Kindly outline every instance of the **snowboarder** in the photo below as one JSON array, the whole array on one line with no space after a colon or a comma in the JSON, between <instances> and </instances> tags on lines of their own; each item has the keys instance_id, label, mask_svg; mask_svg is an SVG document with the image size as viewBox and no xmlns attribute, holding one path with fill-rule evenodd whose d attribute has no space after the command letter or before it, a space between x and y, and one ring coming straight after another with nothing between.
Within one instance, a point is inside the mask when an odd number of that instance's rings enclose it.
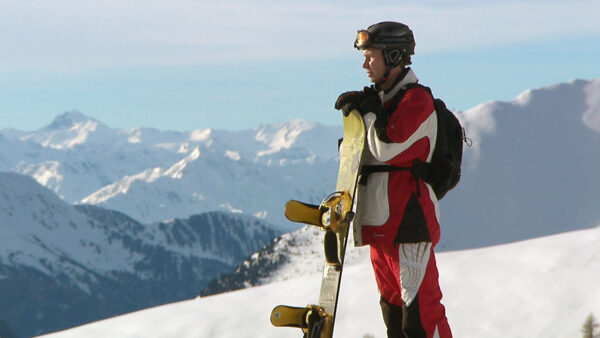
<instances>
[{"instance_id":1,"label":"snowboarder","mask_svg":"<svg viewBox=\"0 0 600 338\"><path fill-rule=\"evenodd\" d=\"M433 98L427 90L418 86L404 86L419 81L410 66L415 44L413 33L408 26L395 22L381 22L359 31L354 46L363 52L364 60L363 67L373 85L360 91L352 91L341 94L335 104L335 108L342 110L346 114L356 108L362 113L367 130L368 155L363 163L381 169L373 172L358 186L356 214L354 221L354 239L357 246L370 245L372 263L381 298L380 302L384 321L387 327L388 337L451 337L451 332L441 300L442 294L439 285L434 249L440 238L439 212L438 201L430 185L414 176L410 170L380 170L386 167L410 168L415 161L430 162L436 140L437 124Z\"/></svg>"}]
</instances>

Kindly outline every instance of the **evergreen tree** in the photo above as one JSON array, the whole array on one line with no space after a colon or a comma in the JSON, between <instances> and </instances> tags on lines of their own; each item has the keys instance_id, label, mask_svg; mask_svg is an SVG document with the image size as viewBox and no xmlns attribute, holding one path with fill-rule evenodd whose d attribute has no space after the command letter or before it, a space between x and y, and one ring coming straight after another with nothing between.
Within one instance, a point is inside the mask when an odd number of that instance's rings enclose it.
<instances>
[{"instance_id":1,"label":"evergreen tree","mask_svg":"<svg viewBox=\"0 0 600 338\"><path fill-rule=\"evenodd\" d=\"M597 330L600 325L597 322L593 314L590 314L584 323L583 328L582 327L583 338L600 338L600 334Z\"/></svg>"}]
</instances>

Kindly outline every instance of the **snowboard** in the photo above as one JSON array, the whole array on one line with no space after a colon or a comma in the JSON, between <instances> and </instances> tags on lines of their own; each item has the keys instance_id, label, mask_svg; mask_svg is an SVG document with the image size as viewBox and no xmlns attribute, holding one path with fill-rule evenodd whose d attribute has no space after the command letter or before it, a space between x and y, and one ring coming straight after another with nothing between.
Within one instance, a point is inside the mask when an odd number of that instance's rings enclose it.
<instances>
[{"instance_id":1,"label":"snowboard","mask_svg":"<svg viewBox=\"0 0 600 338\"><path fill-rule=\"evenodd\" d=\"M354 110L347 115L343 117L343 139L339 151L340 157L339 168L336 186L336 191L324 199L319 206L292 200L286 203L284 211L287 218L291 221L308 224L320 227L324 232L324 251L325 261L318 303L314 305L310 304L305 307L296 307L281 305L274 308L271 314L271 321L274 326L283 327L294 327L302 329L306 338L328 338L332 337L348 234L351 222L354 216L353 207L355 193L363 151L365 151L366 137L365 125L358 110Z\"/></svg>"}]
</instances>

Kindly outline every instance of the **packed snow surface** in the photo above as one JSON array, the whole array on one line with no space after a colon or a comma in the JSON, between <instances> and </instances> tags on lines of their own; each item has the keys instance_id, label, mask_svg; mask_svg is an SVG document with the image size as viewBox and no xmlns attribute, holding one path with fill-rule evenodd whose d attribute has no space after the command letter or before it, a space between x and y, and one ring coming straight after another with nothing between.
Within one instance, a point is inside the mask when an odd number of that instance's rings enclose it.
<instances>
[{"instance_id":1,"label":"packed snow surface","mask_svg":"<svg viewBox=\"0 0 600 338\"><path fill-rule=\"evenodd\" d=\"M599 310L600 298L600 227L485 248L441 253L437 256L441 285L448 318L455 337L578 337L584 321L589 314ZM274 328L269 322L269 316L273 307L280 304L300 306L317 302L320 274L298 272L297 277L257 287L219 295L180 302L137 312L49 335L53 338L86 337L273 337L301 337L300 330L292 328ZM368 334L376 338L386 337L378 303L379 297L371 269L367 250L350 248L349 251L358 251L360 258L351 260L344 272L334 337L364 337Z\"/></svg>"}]
</instances>

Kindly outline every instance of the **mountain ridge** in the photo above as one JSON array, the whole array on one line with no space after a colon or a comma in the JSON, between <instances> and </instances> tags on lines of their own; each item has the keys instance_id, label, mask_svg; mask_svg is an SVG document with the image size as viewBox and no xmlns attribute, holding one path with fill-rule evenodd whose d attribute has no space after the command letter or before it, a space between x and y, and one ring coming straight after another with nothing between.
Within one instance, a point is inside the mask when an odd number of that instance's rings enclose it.
<instances>
[{"instance_id":1,"label":"mountain ridge","mask_svg":"<svg viewBox=\"0 0 600 338\"><path fill-rule=\"evenodd\" d=\"M325 188L316 192L306 191L307 184L291 185L282 179L273 184L267 182L272 177L282 177L279 172L273 173L276 168L292 170L292 175L298 176L310 166L320 166L318 177L312 179L324 181L320 176L335 175L336 152L333 140L329 149L323 150L322 144L329 135L335 135L341 127L331 127L301 120L262 125L250 130L232 131L207 129L184 132L162 131L150 128L137 128L126 131L108 128L103 124L78 112L69 112L59 116L49 125L32 132L0 131L0 153L7 155L0 158L0 170L14 171L31 176L70 203L93 203L122 211L144 222L152 222L174 217L185 217L197 213L218 210L230 211L241 210L248 214L258 215L277 225L284 219L278 209L272 205L266 210L256 205L250 206L239 205L240 201L252 201L250 193L259 186L255 185L241 191L227 192L227 186L232 186L234 177L221 177L219 187L205 177L212 175L216 178L228 173L218 170L220 166L235 167L234 163L244 163L232 172L238 176L250 173L259 184L269 185L274 192L292 188L308 198L325 193ZM183 196L175 196L182 193L168 188L169 183L158 189L157 198L150 201L152 194L145 188L136 195L123 200L123 195L134 193L138 186L155 182L143 177L159 173L179 181L189 179L174 172L179 165L202 161L198 169L211 171L209 173L188 173L190 181L180 185L188 190ZM169 212L170 207L177 208L173 203L161 208L168 196L188 201L186 207L180 206L178 212ZM205 192L199 191L204 182L204 190L223 192L218 200L209 198ZM270 178L260 174L263 170L271 173ZM191 192L191 185L201 187ZM136 204L136 200L144 200L143 205ZM144 212L144 205L153 206ZM199 196L207 198L204 202Z\"/></svg>"},{"instance_id":2,"label":"mountain ridge","mask_svg":"<svg viewBox=\"0 0 600 338\"><path fill-rule=\"evenodd\" d=\"M30 177L10 172L0 172L0 291L0 317L21 335L30 336L65 328L106 317L195 296L213 278L232 269L249 254L266 244L279 233L270 225L254 217L217 212L195 215L185 219L174 219L152 224L143 224L120 212L91 205L70 205Z\"/></svg>"}]
</instances>

